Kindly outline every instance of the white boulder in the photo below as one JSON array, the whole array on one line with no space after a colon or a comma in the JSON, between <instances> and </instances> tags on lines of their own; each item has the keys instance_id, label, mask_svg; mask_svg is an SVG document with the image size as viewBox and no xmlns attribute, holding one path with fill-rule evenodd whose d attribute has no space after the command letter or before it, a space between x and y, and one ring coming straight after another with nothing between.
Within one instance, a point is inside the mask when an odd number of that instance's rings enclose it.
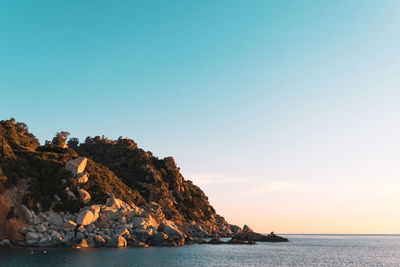
<instances>
[{"instance_id":1,"label":"white boulder","mask_svg":"<svg viewBox=\"0 0 400 267\"><path fill-rule=\"evenodd\" d=\"M80 157L73 160L67 162L65 168L66 169L70 171L76 176L84 171L86 167L87 162L87 158L85 157Z\"/></svg>"},{"instance_id":2,"label":"white boulder","mask_svg":"<svg viewBox=\"0 0 400 267\"><path fill-rule=\"evenodd\" d=\"M77 223L78 225L82 225L85 226L91 224L93 222L94 222L95 217L92 211L88 210L83 210L78 214Z\"/></svg>"}]
</instances>

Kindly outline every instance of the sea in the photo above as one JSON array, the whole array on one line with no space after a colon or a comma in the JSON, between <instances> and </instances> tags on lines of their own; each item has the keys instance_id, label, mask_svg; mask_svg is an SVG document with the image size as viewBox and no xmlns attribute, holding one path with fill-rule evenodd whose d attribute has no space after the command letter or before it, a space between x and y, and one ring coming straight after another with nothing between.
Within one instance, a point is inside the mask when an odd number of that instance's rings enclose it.
<instances>
[{"instance_id":1,"label":"sea","mask_svg":"<svg viewBox=\"0 0 400 267\"><path fill-rule=\"evenodd\" d=\"M63 248L18 248L0 249L0 266L93 266L97 267L106 266L183 266L187 267L196 266L235 266L239 267L250 266L362 266L400 266L400 235L281 235L290 239L289 243L258 243L254 245L200 245L196 244L179 247L122 248L67 249Z\"/></svg>"}]
</instances>

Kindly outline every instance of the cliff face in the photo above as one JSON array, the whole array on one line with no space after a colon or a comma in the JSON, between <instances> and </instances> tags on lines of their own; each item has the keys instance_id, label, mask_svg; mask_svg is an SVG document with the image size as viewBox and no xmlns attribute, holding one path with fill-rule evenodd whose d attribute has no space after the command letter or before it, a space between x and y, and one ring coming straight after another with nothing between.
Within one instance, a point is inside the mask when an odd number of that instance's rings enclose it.
<instances>
[{"instance_id":1,"label":"cliff face","mask_svg":"<svg viewBox=\"0 0 400 267\"><path fill-rule=\"evenodd\" d=\"M163 159L159 159L150 152L146 152L138 147L133 140L120 138L117 140L113 140L97 137L92 138L88 137L83 144L79 145L76 149L78 153L106 166L120 178L127 185L138 190L147 203L154 202L159 203L167 219L172 220L186 231L191 231L193 235L228 235L232 235L232 231L229 224L221 216L217 215L214 209L209 202L203 191L189 180L185 180L172 157L167 157ZM200 225L201 230L195 228ZM201 231L196 234L195 231ZM196 225L194 229L192 225Z\"/></svg>"},{"instance_id":2,"label":"cliff face","mask_svg":"<svg viewBox=\"0 0 400 267\"><path fill-rule=\"evenodd\" d=\"M33 134L29 133L27 126L22 123L17 123L12 119L5 121L0 121L0 193L5 194L14 187L22 190L21 202L22 206L37 213L44 212L64 212L75 213L85 208L88 204L87 200L77 197L70 197L81 195L83 191L90 192L90 203L103 204L115 198L136 207L137 206L153 215L158 224L165 219L174 223L179 230L186 235L203 237L210 236L230 236L241 229L227 223L222 216L217 215L202 190L190 181L184 179L172 157L160 159L139 148L133 140L127 139L110 140L98 137L92 138L88 137L83 144L74 143L73 148L67 148L48 144L41 146ZM72 175L65 167L66 163L80 157L87 157L86 172L78 177ZM15 212L15 217L22 221L27 215L20 212ZM9 216L9 211L0 212L0 217ZM8 218L0 218L0 224L5 224ZM84 183L77 182L79 177L86 179ZM7 206L18 206L15 202Z\"/></svg>"}]
</instances>

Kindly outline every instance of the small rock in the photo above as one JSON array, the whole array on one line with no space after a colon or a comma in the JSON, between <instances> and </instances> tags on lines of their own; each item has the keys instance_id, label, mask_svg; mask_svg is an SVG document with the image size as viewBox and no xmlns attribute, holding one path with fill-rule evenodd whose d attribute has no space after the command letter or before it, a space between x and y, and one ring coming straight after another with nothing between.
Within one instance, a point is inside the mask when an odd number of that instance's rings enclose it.
<instances>
[{"instance_id":1,"label":"small rock","mask_svg":"<svg viewBox=\"0 0 400 267\"><path fill-rule=\"evenodd\" d=\"M62 217L58 214L54 212L51 212L49 215L49 222L54 225L59 226L63 225L63 221Z\"/></svg>"},{"instance_id":2,"label":"small rock","mask_svg":"<svg viewBox=\"0 0 400 267\"><path fill-rule=\"evenodd\" d=\"M93 234L92 233L89 237L89 240L91 240L95 242L95 246L98 247L104 247L106 243L106 241L101 236Z\"/></svg>"},{"instance_id":3,"label":"small rock","mask_svg":"<svg viewBox=\"0 0 400 267\"><path fill-rule=\"evenodd\" d=\"M66 232L72 231L76 228L77 224L71 220L68 220L70 221L65 222L63 226L63 230Z\"/></svg>"},{"instance_id":4,"label":"small rock","mask_svg":"<svg viewBox=\"0 0 400 267\"><path fill-rule=\"evenodd\" d=\"M89 175L87 172L82 172L84 173L78 174L76 179L77 179L78 184L84 184L88 181Z\"/></svg>"},{"instance_id":5,"label":"small rock","mask_svg":"<svg viewBox=\"0 0 400 267\"><path fill-rule=\"evenodd\" d=\"M85 190L84 189L80 189L79 192L80 199L85 203L89 203L91 199L91 197L89 193Z\"/></svg>"},{"instance_id":6,"label":"small rock","mask_svg":"<svg viewBox=\"0 0 400 267\"><path fill-rule=\"evenodd\" d=\"M78 227L77 230L78 231L82 233L85 231L85 227L82 225Z\"/></svg>"},{"instance_id":7,"label":"small rock","mask_svg":"<svg viewBox=\"0 0 400 267\"><path fill-rule=\"evenodd\" d=\"M67 232L65 238L65 240L69 241L71 240L75 240L75 232L71 231L69 232Z\"/></svg>"},{"instance_id":8,"label":"small rock","mask_svg":"<svg viewBox=\"0 0 400 267\"><path fill-rule=\"evenodd\" d=\"M27 232L29 233L26 233L26 241L35 240L35 241L39 240L40 236L38 233L31 232Z\"/></svg>"},{"instance_id":9,"label":"small rock","mask_svg":"<svg viewBox=\"0 0 400 267\"><path fill-rule=\"evenodd\" d=\"M76 232L75 239L79 241L80 240L84 239L85 237L83 233L81 232Z\"/></svg>"}]
</instances>

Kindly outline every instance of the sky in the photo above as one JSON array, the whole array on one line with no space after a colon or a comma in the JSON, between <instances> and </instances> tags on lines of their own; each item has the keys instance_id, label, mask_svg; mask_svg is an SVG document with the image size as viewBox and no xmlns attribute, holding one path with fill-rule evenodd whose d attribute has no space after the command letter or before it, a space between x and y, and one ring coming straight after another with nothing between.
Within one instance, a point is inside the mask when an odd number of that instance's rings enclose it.
<instances>
[{"instance_id":1,"label":"sky","mask_svg":"<svg viewBox=\"0 0 400 267\"><path fill-rule=\"evenodd\" d=\"M173 156L185 177L201 187L218 213L235 225L247 224L256 231L283 233L323 233L400 234L400 117L400 2L359 0L317 1L216 0L188 1L89 1L42 1L2 0L0 6L0 119L14 118L27 124L40 141L51 140L55 133L64 130L83 141L86 136L129 137L135 140L141 148L159 157Z\"/></svg>"}]
</instances>

